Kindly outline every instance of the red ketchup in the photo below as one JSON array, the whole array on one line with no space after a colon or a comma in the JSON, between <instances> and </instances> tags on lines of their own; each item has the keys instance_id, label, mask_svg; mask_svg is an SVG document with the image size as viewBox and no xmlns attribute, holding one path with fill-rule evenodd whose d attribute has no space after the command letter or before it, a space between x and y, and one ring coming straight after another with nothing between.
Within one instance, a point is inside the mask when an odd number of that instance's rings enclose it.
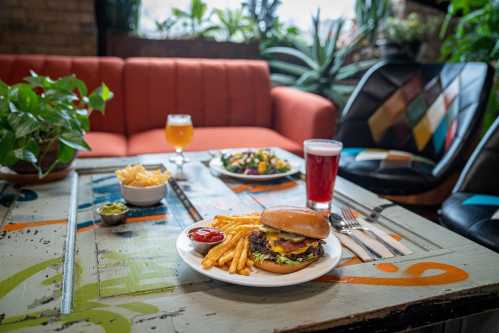
<instances>
[{"instance_id":1,"label":"red ketchup","mask_svg":"<svg viewBox=\"0 0 499 333\"><path fill-rule=\"evenodd\" d=\"M224 234L220 231L214 228L202 227L198 228L195 228L190 230L188 234L189 238L196 241L210 243L222 241L224 238Z\"/></svg>"}]
</instances>

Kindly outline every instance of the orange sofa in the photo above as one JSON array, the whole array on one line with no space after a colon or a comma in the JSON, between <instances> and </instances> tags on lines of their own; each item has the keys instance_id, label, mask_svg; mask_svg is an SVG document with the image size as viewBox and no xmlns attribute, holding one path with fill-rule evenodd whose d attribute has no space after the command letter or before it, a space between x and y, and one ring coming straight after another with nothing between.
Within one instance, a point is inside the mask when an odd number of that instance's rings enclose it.
<instances>
[{"instance_id":1,"label":"orange sofa","mask_svg":"<svg viewBox=\"0 0 499 333\"><path fill-rule=\"evenodd\" d=\"M93 114L91 120L92 131L87 134L87 140L92 148L92 152L82 152L79 157L123 156L174 151L166 142L163 131L167 115L171 113L185 113L191 115L195 128L193 141L186 151L243 147L260 147L277 146L301 155L303 140L309 138L328 138L334 136L336 110L329 101L319 96L284 87L271 87L267 65L264 61L157 58L130 58L125 60L112 57L80 57L25 55L0 55L0 79L9 84L21 81L32 70L53 78L74 73L93 89L101 82L105 82L114 93L114 97L108 104L105 115Z\"/></svg>"}]
</instances>

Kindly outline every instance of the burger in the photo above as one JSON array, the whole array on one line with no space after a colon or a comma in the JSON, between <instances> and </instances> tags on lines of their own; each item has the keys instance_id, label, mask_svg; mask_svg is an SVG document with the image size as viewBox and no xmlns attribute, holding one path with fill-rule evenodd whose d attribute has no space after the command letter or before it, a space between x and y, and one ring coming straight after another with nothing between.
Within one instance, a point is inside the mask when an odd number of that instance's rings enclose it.
<instances>
[{"instance_id":1,"label":"burger","mask_svg":"<svg viewBox=\"0 0 499 333\"><path fill-rule=\"evenodd\" d=\"M250 255L256 267L270 272L284 274L291 273L302 269L319 259L324 253L323 245L330 232L330 227L328 222L320 215L312 210L304 209L274 209L272 210L266 210L261 217L261 221L262 225L258 231L254 231L250 236Z\"/></svg>"}]
</instances>

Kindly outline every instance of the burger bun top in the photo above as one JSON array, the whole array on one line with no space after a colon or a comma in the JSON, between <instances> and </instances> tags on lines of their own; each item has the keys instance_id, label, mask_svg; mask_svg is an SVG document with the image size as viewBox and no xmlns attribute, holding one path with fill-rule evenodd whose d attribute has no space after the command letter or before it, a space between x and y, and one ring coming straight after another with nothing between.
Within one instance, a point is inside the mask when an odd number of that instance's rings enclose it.
<instances>
[{"instance_id":1,"label":"burger bun top","mask_svg":"<svg viewBox=\"0 0 499 333\"><path fill-rule=\"evenodd\" d=\"M305 236L310 238L321 239L327 238L330 232L330 226L326 219L320 214L312 210L304 208L271 208L264 211L261 216L261 223L270 227L280 230Z\"/></svg>"}]
</instances>

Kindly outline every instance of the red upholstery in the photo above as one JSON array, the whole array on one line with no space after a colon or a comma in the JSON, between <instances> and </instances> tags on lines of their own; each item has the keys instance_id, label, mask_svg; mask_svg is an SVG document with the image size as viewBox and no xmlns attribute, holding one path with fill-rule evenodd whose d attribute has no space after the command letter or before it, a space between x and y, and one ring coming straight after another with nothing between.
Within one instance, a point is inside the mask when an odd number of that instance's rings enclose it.
<instances>
[{"instance_id":1,"label":"red upholstery","mask_svg":"<svg viewBox=\"0 0 499 333\"><path fill-rule=\"evenodd\" d=\"M47 75L53 78L74 74L85 82L90 91L96 88L101 82L105 82L114 93L114 98L107 104L105 117L97 112L93 113L91 117L91 124L92 130L119 133L125 133L125 115L123 102L122 81L123 67L124 63L122 59L110 57L79 57L57 56L29 55L0 55L0 79L8 84L20 82L25 77L29 75L30 70L33 70L39 74Z\"/></svg>"},{"instance_id":2,"label":"red upholstery","mask_svg":"<svg viewBox=\"0 0 499 333\"><path fill-rule=\"evenodd\" d=\"M83 151L79 152L79 157L118 157L127 155L127 140L126 136L122 134L101 132L91 132L86 134L85 139L92 149L91 151L87 152Z\"/></svg>"},{"instance_id":3,"label":"red upholstery","mask_svg":"<svg viewBox=\"0 0 499 333\"><path fill-rule=\"evenodd\" d=\"M199 151L213 149L218 149L246 147L265 148L263 147L277 146L287 150L296 154L302 154L302 149L301 145L289 139L270 129L259 127L201 127L195 129L192 143L189 146L185 151ZM128 155L137 155L145 153L156 153L173 152L174 148L166 142L164 129L154 129L131 135L128 144Z\"/></svg>"},{"instance_id":4,"label":"red upholstery","mask_svg":"<svg viewBox=\"0 0 499 333\"><path fill-rule=\"evenodd\" d=\"M125 60L107 57L75 57L32 55L0 55L0 79L10 84L21 81L32 69L41 74L56 77L73 73L84 81L91 90L104 81L114 93L114 97L108 104L105 117L94 113L91 120L92 132L86 135L93 152L81 152L80 157L122 156L156 152L173 151L166 144L163 131L167 115L171 113L186 113L192 116L195 129L193 142L187 150L200 150L239 147L264 147L277 146L301 155L303 140L309 138L328 138L334 135L336 114L333 105L322 97L288 88L271 88L267 64L263 61L159 58L132 58Z\"/></svg>"},{"instance_id":5,"label":"red upholstery","mask_svg":"<svg viewBox=\"0 0 499 333\"><path fill-rule=\"evenodd\" d=\"M169 113L185 113L191 115L195 127L216 126L250 126L271 127L271 117L270 85L268 68L265 62L260 61L154 58L132 58L127 60L125 68L125 82L127 113L128 133L133 134L145 130L163 127Z\"/></svg>"},{"instance_id":6,"label":"red upholstery","mask_svg":"<svg viewBox=\"0 0 499 333\"><path fill-rule=\"evenodd\" d=\"M325 99L317 95L303 92L292 88L282 87L277 87L272 89L273 115L273 128L280 133L296 142L301 143L306 139L315 138L331 138L335 135L336 119L336 113L332 103Z\"/></svg>"}]
</instances>

